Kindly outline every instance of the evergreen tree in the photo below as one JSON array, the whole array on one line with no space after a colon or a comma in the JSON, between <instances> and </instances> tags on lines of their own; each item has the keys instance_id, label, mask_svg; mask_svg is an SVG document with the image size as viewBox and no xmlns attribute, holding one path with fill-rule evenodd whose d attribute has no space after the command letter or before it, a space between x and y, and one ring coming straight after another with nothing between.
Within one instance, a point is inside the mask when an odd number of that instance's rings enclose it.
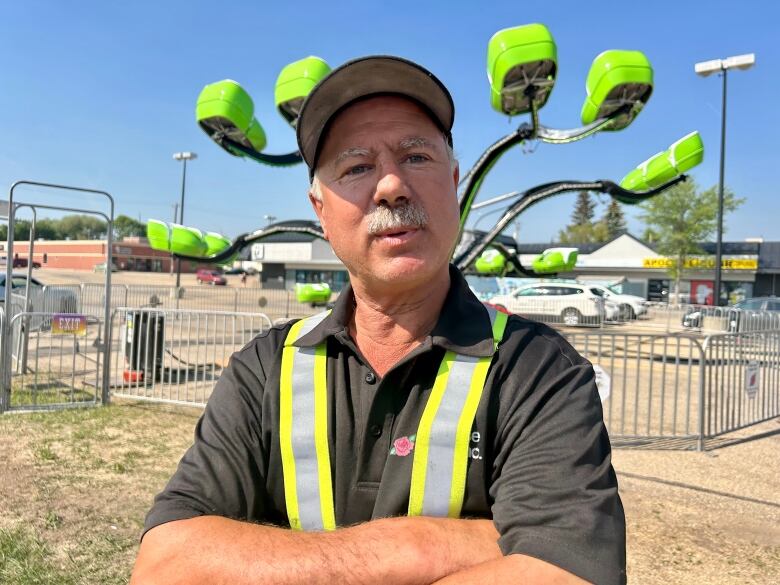
<instances>
[{"instance_id":1,"label":"evergreen tree","mask_svg":"<svg viewBox=\"0 0 780 585\"><path fill-rule=\"evenodd\" d=\"M604 229L600 229L599 224L593 221L595 214L595 203L588 191L582 191L578 193L577 198L570 222L565 229L560 231L558 237L560 242L566 244L575 244L590 243L602 241Z\"/></svg>"},{"instance_id":2,"label":"evergreen tree","mask_svg":"<svg viewBox=\"0 0 780 585\"><path fill-rule=\"evenodd\" d=\"M606 229L607 240L611 240L626 231L626 220L620 203L616 199L611 199L604 216L602 220Z\"/></svg>"}]
</instances>

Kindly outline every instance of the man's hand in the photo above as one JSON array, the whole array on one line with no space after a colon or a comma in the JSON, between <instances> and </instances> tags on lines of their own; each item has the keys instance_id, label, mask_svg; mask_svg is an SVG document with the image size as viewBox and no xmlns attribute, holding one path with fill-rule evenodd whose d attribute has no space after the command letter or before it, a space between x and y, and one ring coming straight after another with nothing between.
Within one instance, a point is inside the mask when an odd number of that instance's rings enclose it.
<instances>
[{"instance_id":1,"label":"man's hand","mask_svg":"<svg viewBox=\"0 0 780 585\"><path fill-rule=\"evenodd\" d=\"M491 520L466 520L420 517L402 517L378 520L330 532L294 532L287 529L246 523L213 516L206 516L164 524L150 530L143 539L131 581L132 585L182 584L195 585L200 583L240 585L244 583L285 585L300 584L350 585L383 583L426 585L475 565L502 558L497 542L498 534Z\"/></svg>"}]
</instances>

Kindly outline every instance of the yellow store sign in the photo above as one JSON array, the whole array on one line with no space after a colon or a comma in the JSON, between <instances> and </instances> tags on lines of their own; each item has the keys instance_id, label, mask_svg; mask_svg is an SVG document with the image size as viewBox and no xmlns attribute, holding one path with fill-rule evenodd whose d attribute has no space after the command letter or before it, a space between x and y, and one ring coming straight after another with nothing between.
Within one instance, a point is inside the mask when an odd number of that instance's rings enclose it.
<instances>
[{"instance_id":1,"label":"yellow store sign","mask_svg":"<svg viewBox=\"0 0 780 585\"><path fill-rule=\"evenodd\" d=\"M758 270L758 259L730 258L722 258L721 264L721 268L727 270ZM715 262L714 258L706 257L704 258L698 257L688 258L684 263L684 269L715 269ZM643 267L655 269L667 269L672 267L674 263L673 259L662 257L656 258L647 258L643 259Z\"/></svg>"}]
</instances>

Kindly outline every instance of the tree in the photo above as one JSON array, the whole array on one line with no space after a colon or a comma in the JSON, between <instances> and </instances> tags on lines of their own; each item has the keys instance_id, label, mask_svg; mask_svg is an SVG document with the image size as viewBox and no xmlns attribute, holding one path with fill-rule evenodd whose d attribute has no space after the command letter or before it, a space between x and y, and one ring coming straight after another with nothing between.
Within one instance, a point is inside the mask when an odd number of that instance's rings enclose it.
<instances>
[{"instance_id":1,"label":"tree","mask_svg":"<svg viewBox=\"0 0 780 585\"><path fill-rule=\"evenodd\" d=\"M117 239L132 236L144 236L146 232L146 228L145 224L128 216L120 214L114 220L114 234Z\"/></svg>"},{"instance_id":2,"label":"tree","mask_svg":"<svg viewBox=\"0 0 780 585\"><path fill-rule=\"evenodd\" d=\"M65 238L76 239L99 239L105 236L107 229L107 225L105 221L88 215L68 215L59 220L59 227L61 236Z\"/></svg>"},{"instance_id":3,"label":"tree","mask_svg":"<svg viewBox=\"0 0 780 585\"><path fill-rule=\"evenodd\" d=\"M620 203L616 200L612 199L607 208L605 215L601 221L604 225L605 230L607 235L606 239L611 240L626 231L626 220Z\"/></svg>"},{"instance_id":4,"label":"tree","mask_svg":"<svg viewBox=\"0 0 780 585\"><path fill-rule=\"evenodd\" d=\"M588 191L581 191L578 194L574 210L572 214L570 224L563 230L559 231L559 239L561 243L575 244L578 243L589 243L600 241L600 233L593 221L595 213L595 205Z\"/></svg>"},{"instance_id":5,"label":"tree","mask_svg":"<svg viewBox=\"0 0 780 585\"><path fill-rule=\"evenodd\" d=\"M717 186L700 192L691 178L642 203L639 219L645 222L648 229L644 234L653 234L658 252L672 260L672 264L668 270L670 276L674 281L674 298L678 298L680 280L686 261L689 257L704 253L699 246L700 242L710 240L716 233L718 203ZM737 199L730 190L726 189L724 193L724 215L737 209L744 199Z\"/></svg>"}]
</instances>

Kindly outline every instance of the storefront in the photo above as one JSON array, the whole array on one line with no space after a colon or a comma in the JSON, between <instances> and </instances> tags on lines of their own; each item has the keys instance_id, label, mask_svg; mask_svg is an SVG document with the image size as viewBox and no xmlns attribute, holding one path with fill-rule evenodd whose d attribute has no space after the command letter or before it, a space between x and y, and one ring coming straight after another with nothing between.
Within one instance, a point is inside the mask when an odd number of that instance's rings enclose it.
<instances>
[{"instance_id":1,"label":"storefront","mask_svg":"<svg viewBox=\"0 0 780 585\"><path fill-rule=\"evenodd\" d=\"M624 293L637 295L652 301L668 302L673 294L674 283L667 271L673 264L673 260L657 253L653 247L629 234L624 234L605 244L581 247L576 266L572 272L558 275L562 277L614 285ZM724 242L722 249L722 299L730 304L754 296L754 287L759 268L760 242ZM715 272L714 243L705 243L700 246L705 254L689 257L685 262L677 298L678 302L702 304L714 304L715 297L714 284ZM555 244L537 245L521 244L521 262L528 266L535 255Z\"/></svg>"}]
</instances>

